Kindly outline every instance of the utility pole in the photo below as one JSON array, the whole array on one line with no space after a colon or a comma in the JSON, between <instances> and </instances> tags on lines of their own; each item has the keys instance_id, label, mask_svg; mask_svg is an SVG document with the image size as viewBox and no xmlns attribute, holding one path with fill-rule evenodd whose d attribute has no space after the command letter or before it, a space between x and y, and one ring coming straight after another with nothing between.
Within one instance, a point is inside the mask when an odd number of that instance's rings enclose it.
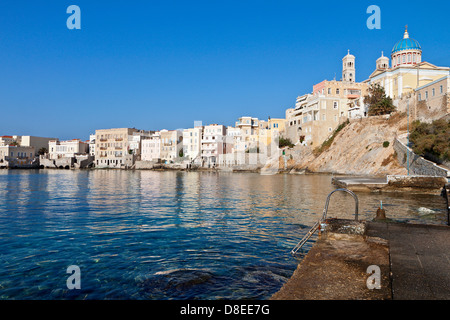
<instances>
[{"instance_id":1,"label":"utility pole","mask_svg":"<svg viewBox=\"0 0 450 320\"><path fill-rule=\"evenodd\" d=\"M406 142L407 151L406 149L407 155L407 169L408 177L410 174L410 162L409 157L410 159L409 141L409 97L407 100L407 144Z\"/></svg>"}]
</instances>

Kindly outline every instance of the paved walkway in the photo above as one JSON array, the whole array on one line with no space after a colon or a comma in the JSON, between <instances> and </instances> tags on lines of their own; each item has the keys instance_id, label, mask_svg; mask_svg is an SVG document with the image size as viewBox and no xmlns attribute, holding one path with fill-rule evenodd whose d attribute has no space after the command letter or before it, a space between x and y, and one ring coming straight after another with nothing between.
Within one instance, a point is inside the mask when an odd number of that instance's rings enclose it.
<instances>
[{"instance_id":1,"label":"paved walkway","mask_svg":"<svg viewBox=\"0 0 450 320\"><path fill-rule=\"evenodd\" d=\"M392 288L392 298L395 300L450 300L450 227L443 226L405 224L374 222L370 222L367 231L369 236L378 237L385 239L389 241L389 248Z\"/></svg>"}]
</instances>

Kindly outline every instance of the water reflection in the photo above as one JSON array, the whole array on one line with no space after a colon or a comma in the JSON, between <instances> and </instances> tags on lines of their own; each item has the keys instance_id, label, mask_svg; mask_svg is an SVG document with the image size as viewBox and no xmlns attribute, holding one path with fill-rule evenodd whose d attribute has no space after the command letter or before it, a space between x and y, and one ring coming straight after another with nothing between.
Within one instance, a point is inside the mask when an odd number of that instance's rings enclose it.
<instances>
[{"instance_id":1,"label":"water reflection","mask_svg":"<svg viewBox=\"0 0 450 320\"><path fill-rule=\"evenodd\" d=\"M263 176L257 174L99 170L88 171L66 170L43 170L39 171L1 170L0 175L0 243L0 298L5 299L195 299L240 299L244 298L265 299L280 288L296 267L297 262L289 254L290 250L317 220L321 217L327 195L333 190L330 175L285 175ZM358 193L360 219L373 219L381 200L388 217L395 220L422 223L445 224L445 202L438 196L385 193L376 194ZM328 216L333 217L354 218L354 199L346 193L335 193L330 203ZM78 264L84 276L82 292L68 291L65 285L67 265Z\"/></svg>"}]
</instances>

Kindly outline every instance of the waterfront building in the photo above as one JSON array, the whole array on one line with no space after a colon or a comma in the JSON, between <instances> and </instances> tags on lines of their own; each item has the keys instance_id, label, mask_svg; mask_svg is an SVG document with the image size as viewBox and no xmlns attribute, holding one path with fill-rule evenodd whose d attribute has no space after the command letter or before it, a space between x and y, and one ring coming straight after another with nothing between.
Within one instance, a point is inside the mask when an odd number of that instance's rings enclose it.
<instances>
[{"instance_id":1,"label":"waterfront building","mask_svg":"<svg viewBox=\"0 0 450 320\"><path fill-rule=\"evenodd\" d=\"M142 143L141 158L142 161L149 161L160 162L161 160L161 138L159 130L149 137L144 138L141 143Z\"/></svg>"},{"instance_id":2,"label":"waterfront building","mask_svg":"<svg viewBox=\"0 0 450 320\"><path fill-rule=\"evenodd\" d=\"M218 163L218 159L219 155L226 153L226 127L223 125L216 124L212 124L204 127L203 134L201 142L201 149L202 165L210 167L214 166Z\"/></svg>"},{"instance_id":3,"label":"waterfront building","mask_svg":"<svg viewBox=\"0 0 450 320\"><path fill-rule=\"evenodd\" d=\"M6 145L4 146L0 146L0 167L11 167L16 166L29 165L33 163L35 159L35 148L30 146Z\"/></svg>"},{"instance_id":4,"label":"waterfront building","mask_svg":"<svg viewBox=\"0 0 450 320\"><path fill-rule=\"evenodd\" d=\"M78 155L85 155L89 153L89 143L82 141L79 139L72 139L74 140L61 141L57 140L53 140L49 141L48 150L49 159L53 160L56 159L66 158L70 158L74 157Z\"/></svg>"},{"instance_id":5,"label":"waterfront building","mask_svg":"<svg viewBox=\"0 0 450 320\"><path fill-rule=\"evenodd\" d=\"M95 158L95 134L91 134L89 138L89 154L90 156L94 156Z\"/></svg>"},{"instance_id":6,"label":"waterfront building","mask_svg":"<svg viewBox=\"0 0 450 320\"><path fill-rule=\"evenodd\" d=\"M15 138L14 140L13 136L8 136L4 135L6 136L1 136L0 139L0 146L5 146L15 143Z\"/></svg>"},{"instance_id":7,"label":"waterfront building","mask_svg":"<svg viewBox=\"0 0 450 320\"><path fill-rule=\"evenodd\" d=\"M203 131L203 126L195 126L194 128L184 129L183 132L183 156L188 158L192 162L196 160L201 158L201 143Z\"/></svg>"},{"instance_id":8,"label":"waterfront building","mask_svg":"<svg viewBox=\"0 0 450 320\"><path fill-rule=\"evenodd\" d=\"M141 157L142 140L151 137L155 132L156 131L138 130L134 132L133 131L132 135L128 136L129 150L130 153L136 156L136 157L138 161Z\"/></svg>"},{"instance_id":9,"label":"waterfront building","mask_svg":"<svg viewBox=\"0 0 450 320\"><path fill-rule=\"evenodd\" d=\"M95 135L95 139L96 143L95 148L95 165L98 167L121 168L133 166L136 157L130 152L129 137L133 135L133 133L139 131L134 128L114 128L112 129L104 129L96 130Z\"/></svg>"},{"instance_id":10,"label":"waterfront building","mask_svg":"<svg viewBox=\"0 0 450 320\"><path fill-rule=\"evenodd\" d=\"M177 160L183 147L183 134L181 130L164 130L166 129L160 131L161 143L161 160L169 162L172 162Z\"/></svg>"}]
</instances>

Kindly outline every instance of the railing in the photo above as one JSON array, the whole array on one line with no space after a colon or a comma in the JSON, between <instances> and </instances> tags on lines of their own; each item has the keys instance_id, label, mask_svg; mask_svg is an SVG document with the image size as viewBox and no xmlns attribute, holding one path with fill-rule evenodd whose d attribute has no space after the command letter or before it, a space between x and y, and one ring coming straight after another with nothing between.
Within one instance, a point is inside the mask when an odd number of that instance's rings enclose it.
<instances>
[{"instance_id":1,"label":"railing","mask_svg":"<svg viewBox=\"0 0 450 320\"><path fill-rule=\"evenodd\" d=\"M349 193L354 198L355 202L355 221L358 221L358 210L359 204L357 196L353 192L349 190L344 188L340 188L333 191L328 195L321 219L315 223L311 229L308 232L301 240L292 250L291 253L292 255L296 255L297 253L303 246L312 236L317 230L319 230L322 223L325 222L328 210L329 202L331 197L335 192L339 191L343 191Z\"/></svg>"},{"instance_id":2,"label":"railing","mask_svg":"<svg viewBox=\"0 0 450 320\"><path fill-rule=\"evenodd\" d=\"M450 226L450 208L449 191L446 189L450 189L450 185L446 185L448 186L444 186L441 192L441 196L446 200L447 216L447 225Z\"/></svg>"},{"instance_id":3,"label":"railing","mask_svg":"<svg viewBox=\"0 0 450 320\"><path fill-rule=\"evenodd\" d=\"M323 221L325 221L327 214L329 202L332 194L333 194L338 191L341 191L349 193L354 198L355 202L355 221L358 221L358 210L359 204L357 196L353 192L349 190L344 188L340 188L333 191L329 194L327 198L325 207L323 211L323 215L321 219Z\"/></svg>"}]
</instances>

